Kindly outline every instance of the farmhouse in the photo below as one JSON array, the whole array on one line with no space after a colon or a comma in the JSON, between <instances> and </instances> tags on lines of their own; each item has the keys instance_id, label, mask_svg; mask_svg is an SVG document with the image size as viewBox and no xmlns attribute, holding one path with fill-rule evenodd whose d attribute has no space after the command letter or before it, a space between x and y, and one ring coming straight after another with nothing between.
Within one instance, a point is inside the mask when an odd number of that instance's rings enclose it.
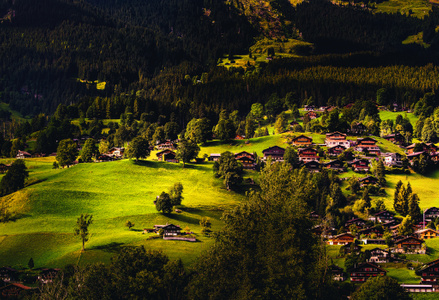
<instances>
[{"instance_id":1,"label":"farmhouse","mask_svg":"<svg viewBox=\"0 0 439 300\"><path fill-rule=\"evenodd\" d=\"M398 144L403 144L405 142L405 138L399 133L394 133L392 134L388 134L390 135L383 136L383 138L393 143Z\"/></svg>"},{"instance_id":2,"label":"farmhouse","mask_svg":"<svg viewBox=\"0 0 439 300\"><path fill-rule=\"evenodd\" d=\"M383 276L386 275L387 271L383 269L372 263L367 262L358 265L352 270L350 274L351 280L353 282L362 282L366 281L369 277Z\"/></svg>"},{"instance_id":3,"label":"farmhouse","mask_svg":"<svg viewBox=\"0 0 439 300\"><path fill-rule=\"evenodd\" d=\"M376 185L378 183L378 179L376 177L370 176L366 176L368 177L360 178L359 181L361 186L372 185Z\"/></svg>"},{"instance_id":4,"label":"farmhouse","mask_svg":"<svg viewBox=\"0 0 439 300\"><path fill-rule=\"evenodd\" d=\"M339 235L333 237L327 241L327 244L332 245L346 245L346 244L354 242L355 237L352 234L348 233L343 233Z\"/></svg>"},{"instance_id":5,"label":"farmhouse","mask_svg":"<svg viewBox=\"0 0 439 300\"><path fill-rule=\"evenodd\" d=\"M377 213L376 213L371 217L369 219L376 222L382 223L386 223L391 221L394 220L394 213L386 210L384 210Z\"/></svg>"},{"instance_id":6,"label":"farmhouse","mask_svg":"<svg viewBox=\"0 0 439 300\"><path fill-rule=\"evenodd\" d=\"M18 152L16 156L17 159L21 159L30 158L32 155L29 153L25 151L18 150Z\"/></svg>"},{"instance_id":7,"label":"farmhouse","mask_svg":"<svg viewBox=\"0 0 439 300\"><path fill-rule=\"evenodd\" d=\"M337 171L345 171L344 164L342 161L338 160L334 160L324 164L324 166L325 168Z\"/></svg>"},{"instance_id":8,"label":"farmhouse","mask_svg":"<svg viewBox=\"0 0 439 300\"><path fill-rule=\"evenodd\" d=\"M241 151L243 152L235 153L235 158L236 160L241 162L243 166L244 169L254 169L255 167L255 159L254 155L245 151Z\"/></svg>"},{"instance_id":9,"label":"farmhouse","mask_svg":"<svg viewBox=\"0 0 439 300\"><path fill-rule=\"evenodd\" d=\"M384 165L390 167L401 167L403 166L402 159L402 155L398 153L387 153L385 154L384 155Z\"/></svg>"},{"instance_id":10,"label":"farmhouse","mask_svg":"<svg viewBox=\"0 0 439 300\"><path fill-rule=\"evenodd\" d=\"M179 235L181 234L181 230L180 226L172 224L168 224L164 225L154 225L154 228L157 233L160 229L163 229L163 235L166 236L174 236Z\"/></svg>"},{"instance_id":11,"label":"farmhouse","mask_svg":"<svg viewBox=\"0 0 439 300\"><path fill-rule=\"evenodd\" d=\"M109 155L115 158L122 158L124 154L125 148L116 147L112 147L107 153Z\"/></svg>"},{"instance_id":12,"label":"farmhouse","mask_svg":"<svg viewBox=\"0 0 439 300\"><path fill-rule=\"evenodd\" d=\"M318 161L319 159L318 153L316 149L310 148L309 147L307 148L299 149L298 154L299 160L305 162L314 161Z\"/></svg>"},{"instance_id":13,"label":"farmhouse","mask_svg":"<svg viewBox=\"0 0 439 300\"><path fill-rule=\"evenodd\" d=\"M360 230L357 234L361 236L362 235L369 237L373 235L378 236L376 237L380 237L383 235L384 231L385 230L381 227L383 226L372 226L374 227L370 227Z\"/></svg>"},{"instance_id":14,"label":"farmhouse","mask_svg":"<svg viewBox=\"0 0 439 300\"><path fill-rule=\"evenodd\" d=\"M177 145L173 141L169 140L166 141L161 143L160 143L156 146L158 150L164 150L166 149L175 150Z\"/></svg>"},{"instance_id":15,"label":"farmhouse","mask_svg":"<svg viewBox=\"0 0 439 300\"><path fill-rule=\"evenodd\" d=\"M217 153L214 153L210 154L210 155L208 159L210 161L218 161L221 155L222 154Z\"/></svg>"},{"instance_id":16,"label":"farmhouse","mask_svg":"<svg viewBox=\"0 0 439 300\"><path fill-rule=\"evenodd\" d=\"M375 144L378 142L374 139L369 137L365 137L367 138L358 139L355 147L355 151L364 152L368 153L369 154L373 154L379 156L381 152L380 151L379 147Z\"/></svg>"},{"instance_id":17,"label":"farmhouse","mask_svg":"<svg viewBox=\"0 0 439 300\"><path fill-rule=\"evenodd\" d=\"M424 211L425 221L433 221L437 218L439 217L439 208L435 207L430 207Z\"/></svg>"},{"instance_id":18,"label":"farmhouse","mask_svg":"<svg viewBox=\"0 0 439 300\"><path fill-rule=\"evenodd\" d=\"M387 263L389 262L391 257L391 253L388 251L384 249L379 248L375 248L371 250L370 251L370 257L367 261L371 263Z\"/></svg>"},{"instance_id":19,"label":"farmhouse","mask_svg":"<svg viewBox=\"0 0 439 300\"><path fill-rule=\"evenodd\" d=\"M352 125L351 126L350 132L353 134L358 135L362 135L366 132L367 128L365 125L360 122Z\"/></svg>"},{"instance_id":20,"label":"farmhouse","mask_svg":"<svg viewBox=\"0 0 439 300\"><path fill-rule=\"evenodd\" d=\"M311 146L313 142L311 137L309 137L302 135L300 135L292 139L292 145L295 146Z\"/></svg>"},{"instance_id":21,"label":"farmhouse","mask_svg":"<svg viewBox=\"0 0 439 300\"><path fill-rule=\"evenodd\" d=\"M57 269L50 268L46 269L42 269L38 277L38 279L42 284L50 283L57 277L60 270L61 269Z\"/></svg>"},{"instance_id":22,"label":"farmhouse","mask_svg":"<svg viewBox=\"0 0 439 300\"><path fill-rule=\"evenodd\" d=\"M319 162L317 161L309 161L304 164L304 165L308 170L309 172L314 173L320 172L320 166L321 166Z\"/></svg>"},{"instance_id":23,"label":"farmhouse","mask_svg":"<svg viewBox=\"0 0 439 300\"><path fill-rule=\"evenodd\" d=\"M411 236L395 241L395 246L394 252L401 253L410 253L425 254L425 250L422 246L424 242L424 241L415 237Z\"/></svg>"},{"instance_id":24,"label":"farmhouse","mask_svg":"<svg viewBox=\"0 0 439 300\"><path fill-rule=\"evenodd\" d=\"M369 161L370 160L364 159L355 159L351 164L351 168L356 172L367 172L370 170Z\"/></svg>"},{"instance_id":25,"label":"farmhouse","mask_svg":"<svg viewBox=\"0 0 439 300\"><path fill-rule=\"evenodd\" d=\"M349 220L344 224L345 228L349 228L351 225L355 225L359 228L363 228L364 227L366 223L363 219L357 218L353 218Z\"/></svg>"},{"instance_id":26,"label":"farmhouse","mask_svg":"<svg viewBox=\"0 0 439 300\"><path fill-rule=\"evenodd\" d=\"M335 265L332 265L328 268L330 268L330 271L333 277L333 280L338 281L345 281L346 279L345 273L344 273L343 269Z\"/></svg>"},{"instance_id":27,"label":"farmhouse","mask_svg":"<svg viewBox=\"0 0 439 300\"><path fill-rule=\"evenodd\" d=\"M439 236L439 232L430 228L426 228L426 229L419 230L414 233L414 235L420 239L428 239L435 238Z\"/></svg>"},{"instance_id":28,"label":"farmhouse","mask_svg":"<svg viewBox=\"0 0 439 300\"><path fill-rule=\"evenodd\" d=\"M439 258L435 260L430 262L424 265L419 272L421 275L421 282L422 284L427 283L427 284L432 283L437 284L439 276Z\"/></svg>"},{"instance_id":29,"label":"farmhouse","mask_svg":"<svg viewBox=\"0 0 439 300\"><path fill-rule=\"evenodd\" d=\"M159 161L163 161L177 163L179 162L177 158L176 159L176 154L174 151L167 149L157 153L156 155Z\"/></svg>"},{"instance_id":30,"label":"farmhouse","mask_svg":"<svg viewBox=\"0 0 439 300\"><path fill-rule=\"evenodd\" d=\"M265 160L269 158L270 157L275 161L283 161L283 156L285 152L285 149L278 146L272 146L274 147L270 147L262 151L263 155L264 155L263 159Z\"/></svg>"},{"instance_id":31,"label":"farmhouse","mask_svg":"<svg viewBox=\"0 0 439 300\"><path fill-rule=\"evenodd\" d=\"M318 118L318 114L317 113L313 111L310 111L306 113L305 116L308 116L310 120L312 120Z\"/></svg>"},{"instance_id":32,"label":"farmhouse","mask_svg":"<svg viewBox=\"0 0 439 300\"><path fill-rule=\"evenodd\" d=\"M347 148L341 145L337 145L332 147L331 147L327 149L327 154L330 156L337 156L344 152Z\"/></svg>"},{"instance_id":33,"label":"farmhouse","mask_svg":"<svg viewBox=\"0 0 439 300\"><path fill-rule=\"evenodd\" d=\"M345 147L345 148L349 148L350 146L350 142L346 140L346 134L338 132L332 132L334 133L330 133L326 134L326 136L325 143L328 148L330 147L339 146L339 145Z\"/></svg>"}]
</instances>

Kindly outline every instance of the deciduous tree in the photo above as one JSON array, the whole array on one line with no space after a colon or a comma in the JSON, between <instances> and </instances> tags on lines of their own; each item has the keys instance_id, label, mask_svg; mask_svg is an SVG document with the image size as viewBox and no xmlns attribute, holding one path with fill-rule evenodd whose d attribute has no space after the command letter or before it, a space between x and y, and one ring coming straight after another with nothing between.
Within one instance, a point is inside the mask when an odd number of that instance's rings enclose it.
<instances>
[{"instance_id":1,"label":"deciduous tree","mask_svg":"<svg viewBox=\"0 0 439 300\"><path fill-rule=\"evenodd\" d=\"M137 136L130 142L126 150L126 156L129 158L135 158L137 162L140 158L147 158L150 154L149 144L147 139L145 137L141 136Z\"/></svg>"},{"instance_id":2,"label":"deciduous tree","mask_svg":"<svg viewBox=\"0 0 439 300\"><path fill-rule=\"evenodd\" d=\"M76 160L78 153L77 149L77 145L73 140L69 139L63 139L65 140L61 140L58 146L56 160L58 161L59 165L63 167L72 165L75 160Z\"/></svg>"},{"instance_id":3,"label":"deciduous tree","mask_svg":"<svg viewBox=\"0 0 439 300\"><path fill-rule=\"evenodd\" d=\"M89 239L89 227L93 222L93 220L92 215L86 214L81 214L81 215L77 220L76 225L74 229L74 232L75 236L80 236L80 237L82 241L82 251L85 251L85 244Z\"/></svg>"},{"instance_id":4,"label":"deciduous tree","mask_svg":"<svg viewBox=\"0 0 439 300\"><path fill-rule=\"evenodd\" d=\"M176 157L183 162L183 168L185 167L185 163L189 162L193 159L197 157L200 150L200 149L196 142L191 140L187 140L183 139L178 143Z\"/></svg>"},{"instance_id":5,"label":"deciduous tree","mask_svg":"<svg viewBox=\"0 0 439 300\"><path fill-rule=\"evenodd\" d=\"M169 194L165 192L162 192L158 197L156 200L156 207L157 211L161 211L166 214L168 214L172 212L172 207L173 207L171 198Z\"/></svg>"}]
</instances>

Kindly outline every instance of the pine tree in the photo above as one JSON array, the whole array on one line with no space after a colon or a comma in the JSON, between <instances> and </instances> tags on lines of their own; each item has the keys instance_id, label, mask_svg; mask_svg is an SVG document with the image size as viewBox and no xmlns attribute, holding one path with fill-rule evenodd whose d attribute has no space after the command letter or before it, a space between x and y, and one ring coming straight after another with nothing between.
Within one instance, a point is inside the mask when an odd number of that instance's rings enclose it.
<instances>
[{"instance_id":1,"label":"pine tree","mask_svg":"<svg viewBox=\"0 0 439 300\"><path fill-rule=\"evenodd\" d=\"M395 211L399 213L401 210L401 205L399 201L399 196L400 190L403 188L403 184L401 180L399 180L396 185L395 187L394 196L394 207Z\"/></svg>"},{"instance_id":2,"label":"pine tree","mask_svg":"<svg viewBox=\"0 0 439 300\"><path fill-rule=\"evenodd\" d=\"M362 200L364 200L366 204L366 207L369 208L371 207L371 199L369 195L369 188L367 187L365 187L363 191L362 198Z\"/></svg>"},{"instance_id":3,"label":"pine tree","mask_svg":"<svg viewBox=\"0 0 439 300\"><path fill-rule=\"evenodd\" d=\"M409 201L408 208L408 215L411 216L412 220L420 220L421 218L421 211L419 205L419 199L418 195L414 193L415 194L411 194Z\"/></svg>"},{"instance_id":4,"label":"pine tree","mask_svg":"<svg viewBox=\"0 0 439 300\"><path fill-rule=\"evenodd\" d=\"M382 160L383 159L380 159L377 164L376 169L376 177L378 178L378 182L381 187L384 187L386 184L385 173L385 169L384 164Z\"/></svg>"}]
</instances>

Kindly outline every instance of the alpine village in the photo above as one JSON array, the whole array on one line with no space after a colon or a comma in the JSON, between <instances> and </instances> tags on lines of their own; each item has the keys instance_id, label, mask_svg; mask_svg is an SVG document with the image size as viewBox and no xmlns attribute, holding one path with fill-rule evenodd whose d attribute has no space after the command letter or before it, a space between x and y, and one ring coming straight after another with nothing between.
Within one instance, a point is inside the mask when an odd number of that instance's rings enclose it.
<instances>
[{"instance_id":1,"label":"alpine village","mask_svg":"<svg viewBox=\"0 0 439 300\"><path fill-rule=\"evenodd\" d=\"M365 299L439 299L439 95L439 0L0 0L0 299Z\"/></svg>"}]
</instances>

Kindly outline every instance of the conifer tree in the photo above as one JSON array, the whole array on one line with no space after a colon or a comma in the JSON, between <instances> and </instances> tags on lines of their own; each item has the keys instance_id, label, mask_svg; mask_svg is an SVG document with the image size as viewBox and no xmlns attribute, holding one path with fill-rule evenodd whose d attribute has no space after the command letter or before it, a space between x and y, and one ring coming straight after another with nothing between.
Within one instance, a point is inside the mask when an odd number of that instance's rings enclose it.
<instances>
[{"instance_id":1,"label":"conifer tree","mask_svg":"<svg viewBox=\"0 0 439 300\"><path fill-rule=\"evenodd\" d=\"M384 164L382 160L383 159L380 159L377 164L376 169L376 176L378 180L379 185L382 187L384 187L386 184L385 173L385 169Z\"/></svg>"},{"instance_id":2,"label":"conifer tree","mask_svg":"<svg viewBox=\"0 0 439 300\"><path fill-rule=\"evenodd\" d=\"M395 187L394 196L394 207L395 211L399 213L400 212L402 207L400 202L399 199L399 195L400 191L403 187L403 184L401 180L399 180L396 185Z\"/></svg>"}]
</instances>

